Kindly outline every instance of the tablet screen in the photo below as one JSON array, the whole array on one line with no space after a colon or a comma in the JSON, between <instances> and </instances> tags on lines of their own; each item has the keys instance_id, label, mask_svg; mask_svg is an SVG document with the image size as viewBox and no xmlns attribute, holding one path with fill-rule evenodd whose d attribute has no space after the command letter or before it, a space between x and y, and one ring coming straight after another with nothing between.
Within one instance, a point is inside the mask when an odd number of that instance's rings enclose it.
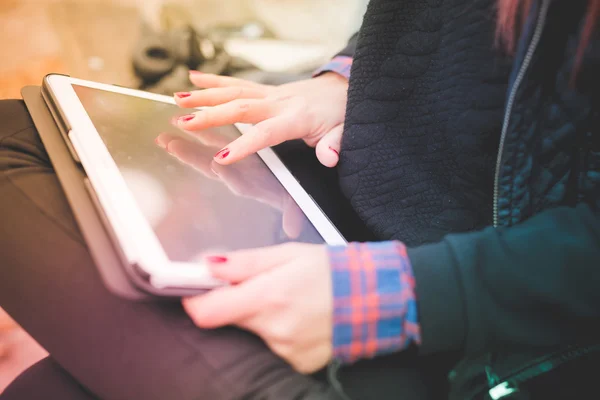
<instances>
[{"instance_id":1,"label":"tablet screen","mask_svg":"<svg viewBox=\"0 0 600 400\"><path fill-rule=\"evenodd\" d=\"M323 243L323 239L289 194L258 155L253 155L230 166L221 166L212 160L216 152L241 134L233 125L193 133L183 132L176 127L173 120L179 116L195 111L182 109L172 104L76 85L72 86L120 171L144 215L152 227L169 258L173 261L183 262L196 260L204 253L266 246L291 241Z\"/></svg>"}]
</instances>

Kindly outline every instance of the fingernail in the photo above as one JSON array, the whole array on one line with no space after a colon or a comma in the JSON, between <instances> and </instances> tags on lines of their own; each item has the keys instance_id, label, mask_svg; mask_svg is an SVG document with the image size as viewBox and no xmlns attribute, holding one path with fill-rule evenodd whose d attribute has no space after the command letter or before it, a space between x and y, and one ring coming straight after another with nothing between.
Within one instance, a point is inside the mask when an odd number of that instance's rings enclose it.
<instances>
[{"instance_id":1,"label":"fingernail","mask_svg":"<svg viewBox=\"0 0 600 400\"><path fill-rule=\"evenodd\" d=\"M178 121L179 120L181 122L187 122L195 118L195 116L194 114L190 114L179 117Z\"/></svg>"},{"instance_id":2,"label":"fingernail","mask_svg":"<svg viewBox=\"0 0 600 400\"><path fill-rule=\"evenodd\" d=\"M225 158L230 154L230 150L228 148L224 148L215 154L214 158L220 159L224 159Z\"/></svg>"},{"instance_id":3,"label":"fingernail","mask_svg":"<svg viewBox=\"0 0 600 400\"><path fill-rule=\"evenodd\" d=\"M192 95L191 94L190 92L178 92L174 94L179 98L186 98Z\"/></svg>"},{"instance_id":4,"label":"fingernail","mask_svg":"<svg viewBox=\"0 0 600 400\"><path fill-rule=\"evenodd\" d=\"M189 73L193 75L200 75L204 73L196 70L190 70Z\"/></svg>"},{"instance_id":5,"label":"fingernail","mask_svg":"<svg viewBox=\"0 0 600 400\"><path fill-rule=\"evenodd\" d=\"M210 256L206 257L206 259L208 262L216 264L221 264L227 262L228 260L226 257L222 256Z\"/></svg>"},{"instance_id":6,"label":"fingernail","mask_svg":"<svg viewBox=\"0 0 600 400\"><path fill-rule=\"evenodd\" d=\"M329 149L334 152L336 153L336 156L337 154L339 158L339 152L335 149L330 146L329 145Z\"/></svg>"}]
</instances>

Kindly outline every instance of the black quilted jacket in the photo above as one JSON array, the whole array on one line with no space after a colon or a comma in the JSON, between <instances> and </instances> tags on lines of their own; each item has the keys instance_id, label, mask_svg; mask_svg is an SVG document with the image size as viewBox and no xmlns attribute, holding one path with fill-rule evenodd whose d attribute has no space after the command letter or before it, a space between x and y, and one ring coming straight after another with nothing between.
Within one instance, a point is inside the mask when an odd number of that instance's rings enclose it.
<instances>
[{"instance_id":1,"label":"black quilted jacket","mask_svg":"<svg viewBox=\"0 0 600 400\"><path fill-rule=\"evenodd\" d=\"M490 0L372 0L356 43L343 52L354 56L339 172L342 189L363 220L380 238L406 241L415 274L423 339L422 352L461 350L468 354L510 346L551 347L599 334L600 306L600 108L600 41L598 35L593 36L573 87L569 85L585 7L585 2L540 0L533 5L515 57L504 57L494 47L494 3Z\"/></svg>"}]
</instances>

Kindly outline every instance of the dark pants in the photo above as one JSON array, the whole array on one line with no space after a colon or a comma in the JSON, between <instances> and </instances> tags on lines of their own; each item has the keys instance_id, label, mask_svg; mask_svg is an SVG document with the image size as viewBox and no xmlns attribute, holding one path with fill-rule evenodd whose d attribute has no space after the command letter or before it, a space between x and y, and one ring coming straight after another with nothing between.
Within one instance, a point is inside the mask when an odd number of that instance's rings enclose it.
<instances>
[{"instance_id":1,"label":"dark pants","mask_svg":"<svg viewBox=\"0 0 600 400\"><path fill-rule=\"evenodd\" d=\"M319 375L310 377L297 374L254 336L237 329L202 330L195 327L177 302L132 302L113 296L104 286L96 270L41 142L23 103L19 101L0 101L0 305L52 355L29 369L0 396L2 400L25 399L87 399L98 398L106 400L169 399L185 400L212 399L337 399L336 391ZM400 354L362 363L341 370L340 378L348 395L354 399L443 399L448 357L421 358L410 352ZM320 167L309 150L295 142L277 149L301 182L350 240L365 240L371 238L337 189L335 171Z\"/></svg>"}]
</instances>

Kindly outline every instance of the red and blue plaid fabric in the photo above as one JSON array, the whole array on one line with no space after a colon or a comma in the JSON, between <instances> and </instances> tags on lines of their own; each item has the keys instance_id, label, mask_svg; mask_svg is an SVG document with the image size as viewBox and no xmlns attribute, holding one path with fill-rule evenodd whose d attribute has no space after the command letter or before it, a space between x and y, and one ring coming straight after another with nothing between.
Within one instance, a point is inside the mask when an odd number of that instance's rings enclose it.
<instances>
[{"instance_id":1,"label":"red and blue plaid fabric","mask_svg":"<svg viewBox=\"0 0 600 400\"><path fill-rule=\"evenodd\" d=\"M335 72L349 79L352 65L353 59L352 57L344 56L336 56L329 62L318 69L313 73L313 78L325 72Z\"/></svg>"},{"instance_id":2,"label":"red and blue plaid fabric","mask_svg":"<svg viewBox=\"0 0 600 400\"><path fill-rule=\"evenodd\" d=\"M420 344L421 336L418 320L414 273L404 244L396 241L371 243L351 243L345 247L329 247L329 257L331 266L334 298L334 315L333 342L334 358L344 363L350 363L358 360L405 349L413 343Z\"/></svg>"}]
</instances>

